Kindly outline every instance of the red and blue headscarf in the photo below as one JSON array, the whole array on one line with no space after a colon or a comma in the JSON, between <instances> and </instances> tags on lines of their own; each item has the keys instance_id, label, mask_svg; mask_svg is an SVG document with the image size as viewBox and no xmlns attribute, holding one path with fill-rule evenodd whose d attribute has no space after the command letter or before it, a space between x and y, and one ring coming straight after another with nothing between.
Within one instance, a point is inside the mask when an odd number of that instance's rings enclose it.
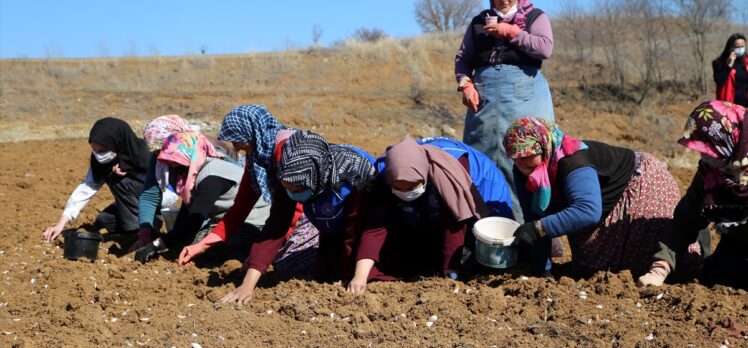
<instances>
[{"instance_id":1,"label":"red and blue headscarf","mask_svg":"<svg viewBox=\"0 0 748 348\"><path fill-rule=\"evenodd\" d=\"M523 117L514 121L508 129L503 142L507 155L513 159L541 155L542 163L529 175L526 185L527 190L534 193L532 204L533 211L539 214L543 214L550 204L554 184L559 160L578 151L587 149L587 145L575 138L564 134L553 121L535 118Z\"/></svg>"}]
</instances>

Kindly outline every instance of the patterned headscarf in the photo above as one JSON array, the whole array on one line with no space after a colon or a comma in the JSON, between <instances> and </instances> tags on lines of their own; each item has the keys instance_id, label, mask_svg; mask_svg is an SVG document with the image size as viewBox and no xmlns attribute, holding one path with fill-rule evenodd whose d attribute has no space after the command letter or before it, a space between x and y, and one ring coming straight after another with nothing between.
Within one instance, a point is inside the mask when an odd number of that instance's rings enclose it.
<instances>
[{"instance_id":1,"label":"patterned headscarf","mask_svg":"<svg viewBox=\"0 0 748 348\"><path fill-rule=\"evenodd\" d=\"M503 142L507 154L511 159L522 158L541 154L542 162L529 176L526 185L526 189L534 193L532 204L533 211L542 215L549 206L552 193L552 187L555 180L559 160L580 150L587 149L587 145L575 138L564 134L553 121L535 118L523 117L514 121L508 129Z\"/></svg>"},{"instance_id":2,"label":"patterned headscarf","mask_svg":"<svg viewBox=\"0 0 748 348\"><path fill-rule=\"evenodd\" d=\"M216 150L206 137L196 132L191 131L182 133L174 133L167 138L159 155L158 160L165 164L174 164L187 167L187 174L177 178L177 185L176 190L185 203L190 203L192 191L196 183L196 179L198 174L208 157L220 158L224 158L223 154Z\"/></svg>"},{"instance_id":3,"label":"patterned headscarf","mask_svg":"<svg viewBox=\"0 0 748 348\"><path fill-rule=\"evenodd\" d=\"M247 164L245 168L253 176L252 185L255 192L261 195L266 201L271 202L271 194L270 189L275 182L275 178L267 173L273 170L273 157L277 132L286 128L273 117L263 105L248 104L235 107L225 117L222 123L218 139L224 141L246 143L253 145L255 151L247 154Z\"/></svg>"},{"instance_id":4,"label":"patterned headscarf","mask_svg":"<svg viewBox=\"0 0 748 348\"><path fill-rule=\"evenodd\" d=\"M385 161L385 175L388 183L398 180L413 182L421 181L425 183L430 182L434 185L449 209L458 222L474 216L478 218L482 217L478 210L478 206L471 191L473 183L471 177L462 165L453 157L439 148L429 145L419 145L411 136L406 136L401 142L390 147L386 154Z\"/></svg>"},{"instance_id":5,"label":"patterned headscarf","mask_svg":"<svg viewBox=\"0 0 748 348\"><path fill-rule=\"evenodd\" d=\"M720 169L710 165L700 160L698 171L704 179L704 193L702 211L713 210L745 209L748 204L748 121L745 108L739 105L724 101L712 100L701 104L690 114L682 136L677 142L688 148L725 163Z\"/></svg>"},{"instance_id":6,"label":"patterned headscarf","mask_svg":"<svg viewBox=\"0 0 748 348\"><path fill-rule=\"evenodd\" d=\"M156 118L148 122L145 127L143 135L148 147L149 151L157 151L162 148L164 140L173 133L180 132L186 132L190 130L188 125L179 115L164 115Z\"/></svg>"},{"instance_id":7,"label":"patterned headscarf","mask_svg":"<svg viewBox=\"0 0 748 348\"><path fill-rule=\"evenodd\" d=\"M364 187L375 178L375 168L369 160L354 150L341 146L328 144L320 135L306 131L298 131L288 139L283 149L279 166L279 179L293 184L297 186L310 189L314 192L315 196L320 194L328 187L338 189L347 183L359 188Z\"/></svg>"}]
</instances>

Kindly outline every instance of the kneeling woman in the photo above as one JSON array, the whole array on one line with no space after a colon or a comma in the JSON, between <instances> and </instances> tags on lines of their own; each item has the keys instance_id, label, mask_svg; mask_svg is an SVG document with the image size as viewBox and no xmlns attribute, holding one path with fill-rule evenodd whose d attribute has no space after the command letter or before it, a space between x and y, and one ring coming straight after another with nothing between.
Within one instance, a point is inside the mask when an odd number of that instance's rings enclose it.
<instances>
[{"instance_id":1,"label":"kneeling woman","mask_svg":"<svg viewBox=\"0 0 748 348\"><path fill-rule=\"evenodd\" d=\"M594 141L581 141L564 134L552 121L530 118L521 118L512 123L504 139L505 152L514 160L515 185L526 221L515 233L516 242L528 244L533 272L547 275L551 267L551 239L565 235L569 238L575 268L582 276L601 270L617 271L629 268L636 276L645 273L662 232L671 221L673 210L680 196L677 184L664 165L651 155Z\"/></svg>"},{"instance_id":2,"label":"kneeling woman","mask_svg":"<svg viewBox=\"0 0 748 348\"><path fill-rule=\"evenodd\" d=\"M206 137L196 132L185 132L171 134L166 140L158 156L158 161L168 167L169 178L158 178L161 185L172 184L182 199L182 204L173 228L164 236L138 249L135 255L136 260L145 262L155 256L157 250L168 248L175 249L193 241L200 230L213 227L234 203L243 171L238 165L227 161L225 155L216 149ZM243 228L258 232L262 227L269 214L269 206L262 209L254 208L246 219Z\"/></svg>"},{"instance_id":3,"label":"kneeling woman","mask_svg":"<svg viewBox=\"0 0 748 348\"><path fill-rule=\"evenodd\" d=\"M102 211L97 217L94 223L95 228L105 228L108 233L136 233L138 229L138 196L142 190L148 164L148 152L145 142L137 137L130 126L124 121L114 118L104 118L97 121L92 127L89 137L89 143L92 149L90 160L90 167L84 180L72 193L67 203L59 222L55 225L46 229L43 234L43 240L52 241L58 237L67 223L75 219L83 208L106 182L116 201Z\"/></svg>"},{"instance_id":4,"label":"kneeling woman","mask_svg":"<svg viewBox=\"0 0 748 348\"><path fill-rule=\"evenodd\" d=\"M179 258L179 264L187 264L191 259L230 237L238 230L261 197L271 204L269 216L260 234L264 236L283 234L285 243L280 257L273 261L274 270L289 274L305 273L312 264L318 241L318 232L303 215L301 204L290 199L277 177L278 164L283 150L289 137L297 131L284 126L273 117L264 106L249 104L236 107L229 112L223 120L218 139L231 142L236 150L246 152L246 165L233 206L227 211L224 217L209 234L198 243L183 248ZM243 284L225 297L223 301L235 301L242 303L249 301L253 297L255 284L269 264L261 265L244 263L250 270L246 273Z\"/></svg>"},{"instance_id":5,"label":"kneeling woman","mask_svg":"<svg viewBox=\"0 0 748 348\"><path fill-rule=\"evenodd\" d=\"M368 280L398 280L431 271L442 272L453 279L457 278L461 265L466 231L478 219L489 215L489 209L474 184L468 171L470 167L466 161L462 163L445 151L430 145L420 145L407 135L401 142L391 147L385 155L384 178L379 181L367 218L367 222L361 235L356 256L355 274L348 287L348 291L358 295L364 293Z\"/></svg>"},{"instance_id":6,"label":"kneeling woman","mask_svg":"<svg viewBox=\"0 0 748 348\"><path fill-rule=\"evenodd\" d=\"M748 121L746 109L738 105L721 101L710 101L699 105L689 117L683 137L678 141L681 145L701 153L701 158L697 171L686 193L675 209L673 224L667 228L649 273L639 279L639 284L659 286L676 266L676 260L680 261L693 247L689 248L698 238L698 232L713 222L721 238L714 253L705 260L700 279L704 285L721 284L748 290Z\"/></svg>"},{"instance_id":7,"label":"kneeling woman","mask_svg":"<svg viewBox=\"0 0 748 348\"><path fill-rule=\"evenodd\" d=\"M298 131L287 140L283 148L278 170L278 177L288 196L303 205L304 214L319 231L319 245L316 272L316 278L327 281L337 281L350 278L353 264L352 255L356 236L362 225L362 214L370 186L376 178L373 157L362 150L348 145L330 145L319 135L305 131ZM256 276L248 285L253 289L256 281L275 257L284 239L284 231L279 230L262 237L254 244L248 260L249 268L248 273ZM235 297L230 294L225 300L232 301Z\"/></svg>"}]
</instances>

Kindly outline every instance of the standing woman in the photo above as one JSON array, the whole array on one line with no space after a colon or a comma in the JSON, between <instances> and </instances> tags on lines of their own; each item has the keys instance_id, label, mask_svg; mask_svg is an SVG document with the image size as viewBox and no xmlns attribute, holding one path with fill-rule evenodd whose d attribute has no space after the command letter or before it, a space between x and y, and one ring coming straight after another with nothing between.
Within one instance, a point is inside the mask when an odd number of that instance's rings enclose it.
<instances>
[{"instance_id":1,"label":"standing woman","mask_svg":"<svg viewBox=\"0 0 748 348\"><path fill-rule=\"evenodd\" d=\"M106 182L114 197L115 201L98 215L94 223L95 228L105 228L108 233L136 233L138 229L138 197L142 189L148 163L148 152L145 142L137 137L129 125L125 122L119 119L108 117L95 122L89 134L89 143L92 149L92 153L90 157L90 167L84 180L72 193L67 203L59 222L55 225L46 229L43 234L43 240L52 241L58 237L67 223L75 219L83 208Z\"/></svg>"},{"instance_id":2,"label":"standing woman","mask_svg":"<svg viewBox=\"0 0 748 348\"><path fill-rule=\"evenodd\" d=\"M712 62L714 80L717 86L716 93L716 99L735 103L744 107L748 107L748 55L746 55L746 37L742 34L736 33L731 35L728 39L721 55Z\"/></svg>"},{"instance_id":3,"label":"standing woman","mask_svg":"<svg viewBox=\"0 0 748 348\"><path fill-rule=\"evenodd\" d=\"M513 123L504 139L506 151L515 164L514 172L516 189L527 221L515 231L515 243L522 243L529 247L532 270L539 274L548 275L550 270L551 239L566 235L570 243L575 268L583 276L601 270L618 271L629 268L636 276L646 272L662 232L670 224L674 207L680 197L677 183L664 165L652 155L594 141L581 141L563 133L552 121L530 118L520 118Z\"/></svg>"},{"instance_id":4,"label":"standing woman","mask_svg":"<svg viewBox=\"0 0 748 348\"><path fill-rule=\"evenodd\" d=\"M698 232L713 222L721 238L713 254L705 259L699 280L707 286L718 284L748 289L748 115L745 108L732 103L714 100L700 104L690 115L683 134L678 143L702 155L695 175L686 193L675 209L673 223L666 229L648 274L640 278L637 284L660 286L669 274L679 266L683 256L692 251L692 245L698 238Z\"/></svg>"},{"instance_id":5,"label":"standing woman","mask_svg":"<svg viewBox=\"0 0 748 348\"><path fill-rule=\"evenodd\" d=\"M553 36L549 19L540 9L534 8L530 0L490 0L488 9L473 18L467 29L460 47L456 55L455 72L459 90L463 93L463 103L467 106L463 142L492 158L509 182L512 193L514 215L519 222L523 221L522 212L513 188L512 163L500 143L512 121L520 116L531 115L550 120L554 119L553 104L548 84L541 71L542 62L551 56L553 45ZM489 25L486 21L488 17L498 18L498 23Z\"/></svg>"},{"instance_id":6,"label":"standing woman","mask_svg":"<svg viewBox=\"0 0 748 348\"><path fill-rule=\"evenodd\" d=\"M357 252L355 274L348 287L348 292L362 295L369 280L392 280L403 279L427 272L436 271L453 279L457 278L461 269L465 234L475 221L489 215L489 210L471 179L467 164L460 162L447 152L430 145L420 145L407 135L401 142L391 147L385 156L384 180L380 180L371 203L372 208L367 210L367 221L361 234Z\"/></svg>"},{"instance_id":7,"label":"standing woman","mask_svg":"<svg viewBox=\"0 0 748 348\"><path fill-rule=\"evenodd\" d=\"M288 138L296 132L284 126L273 117L264 106L251 104L237 106L229 112L223 120L219 134L219 140L231 142L235 149L246 153L246 163L240 186L233 205L209 234L198 243L185 247L180 254L179 263L185 264L217 243L223 242L240 228L261 197L271 204L269 216L262 229L261 235L274 235L278 233L285 233L286 241L282 255L275 260L275 269L290 273L302 272L311 266L313 253L318 241L318 231L309 224L301 224L307 219L302 219L302 206L289 197L277 177L277 170L283 148ZM241 286L229 294L232 301L243 303L251 300L254 294L254 288L263 271L250 266Z\"/></svg>"},{"instance_id":8,"label":"standing woman","mask_svg":"<svg viewBox=\"0 0 748 348\"><path fill-rule=\"evenodd\" d=\"M297 131L285 144L278 167L278 177L288 196L303 205L304 214L319 231L319 248L317 253L316 278L325 281L338 281L350 279L353 273L353 250L356 236L362 227L362 217L366 200L376 176L373 157L362 150L352 146L328 144L320 135L306 131ZM276 256L284 238L284 231L279 230L274 234L266 235L256 242L251 251L248 262L250 269L264 273L268 265ZM230 295L223 300L231 301L234 297Z\"/></svg>"}]
</instances>

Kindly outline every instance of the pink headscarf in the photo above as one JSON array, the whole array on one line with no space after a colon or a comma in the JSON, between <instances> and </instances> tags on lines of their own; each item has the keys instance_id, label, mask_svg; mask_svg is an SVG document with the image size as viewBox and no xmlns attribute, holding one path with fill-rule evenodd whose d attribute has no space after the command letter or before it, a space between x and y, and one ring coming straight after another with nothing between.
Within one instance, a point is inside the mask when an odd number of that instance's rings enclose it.
<instances>
[{"instance_id":1,"label":"pink headscarf","mask_svg":"<svg viewBox=\"0 0 748 348\"><path fill-rule=\"evenodd\" d=\"M159 155L158 160L165 164L177 165L188 167L187 174L179 177L177 183L176 191L185 203L189 203L191 198L192 191L196 183L196 179L198 174L208 157L221 158L225 157L219 152L218 152L206 137L196 132L191 131L182 133L174 133L167 138Z\"/></svg>"},{"instance_id":2,"label":"pink headscarf","mask_svg":"<svg viewBox=\"0 0 748 348\"><path fill-rule=\"evenodd\" d=\"M162 148L164 140L173 133L180 132L186 132L190 130L188 125L179 115L163 115L147 123L145 127L143 137L147 144L150 151L156 151Z\"/></svg>"},{"instance_id":3,"label":"pink headscarf","mask_svg":"<svg viewBox=\"0 0 748 348\"><path fill-rule=\"evenodd\" d=\"M430 145L419 145L411 136L406 136L401 142L391 147L386 154L386 166L385 173L387 181L391 183L396 180L401 180L411 182L423 181L425 183L430 182L434 184L451 212L459 222L474 216L480 218L475 199L471 191L472 179L466 170L455 158L438 148Z\"/></svg>"}]
</instances>

